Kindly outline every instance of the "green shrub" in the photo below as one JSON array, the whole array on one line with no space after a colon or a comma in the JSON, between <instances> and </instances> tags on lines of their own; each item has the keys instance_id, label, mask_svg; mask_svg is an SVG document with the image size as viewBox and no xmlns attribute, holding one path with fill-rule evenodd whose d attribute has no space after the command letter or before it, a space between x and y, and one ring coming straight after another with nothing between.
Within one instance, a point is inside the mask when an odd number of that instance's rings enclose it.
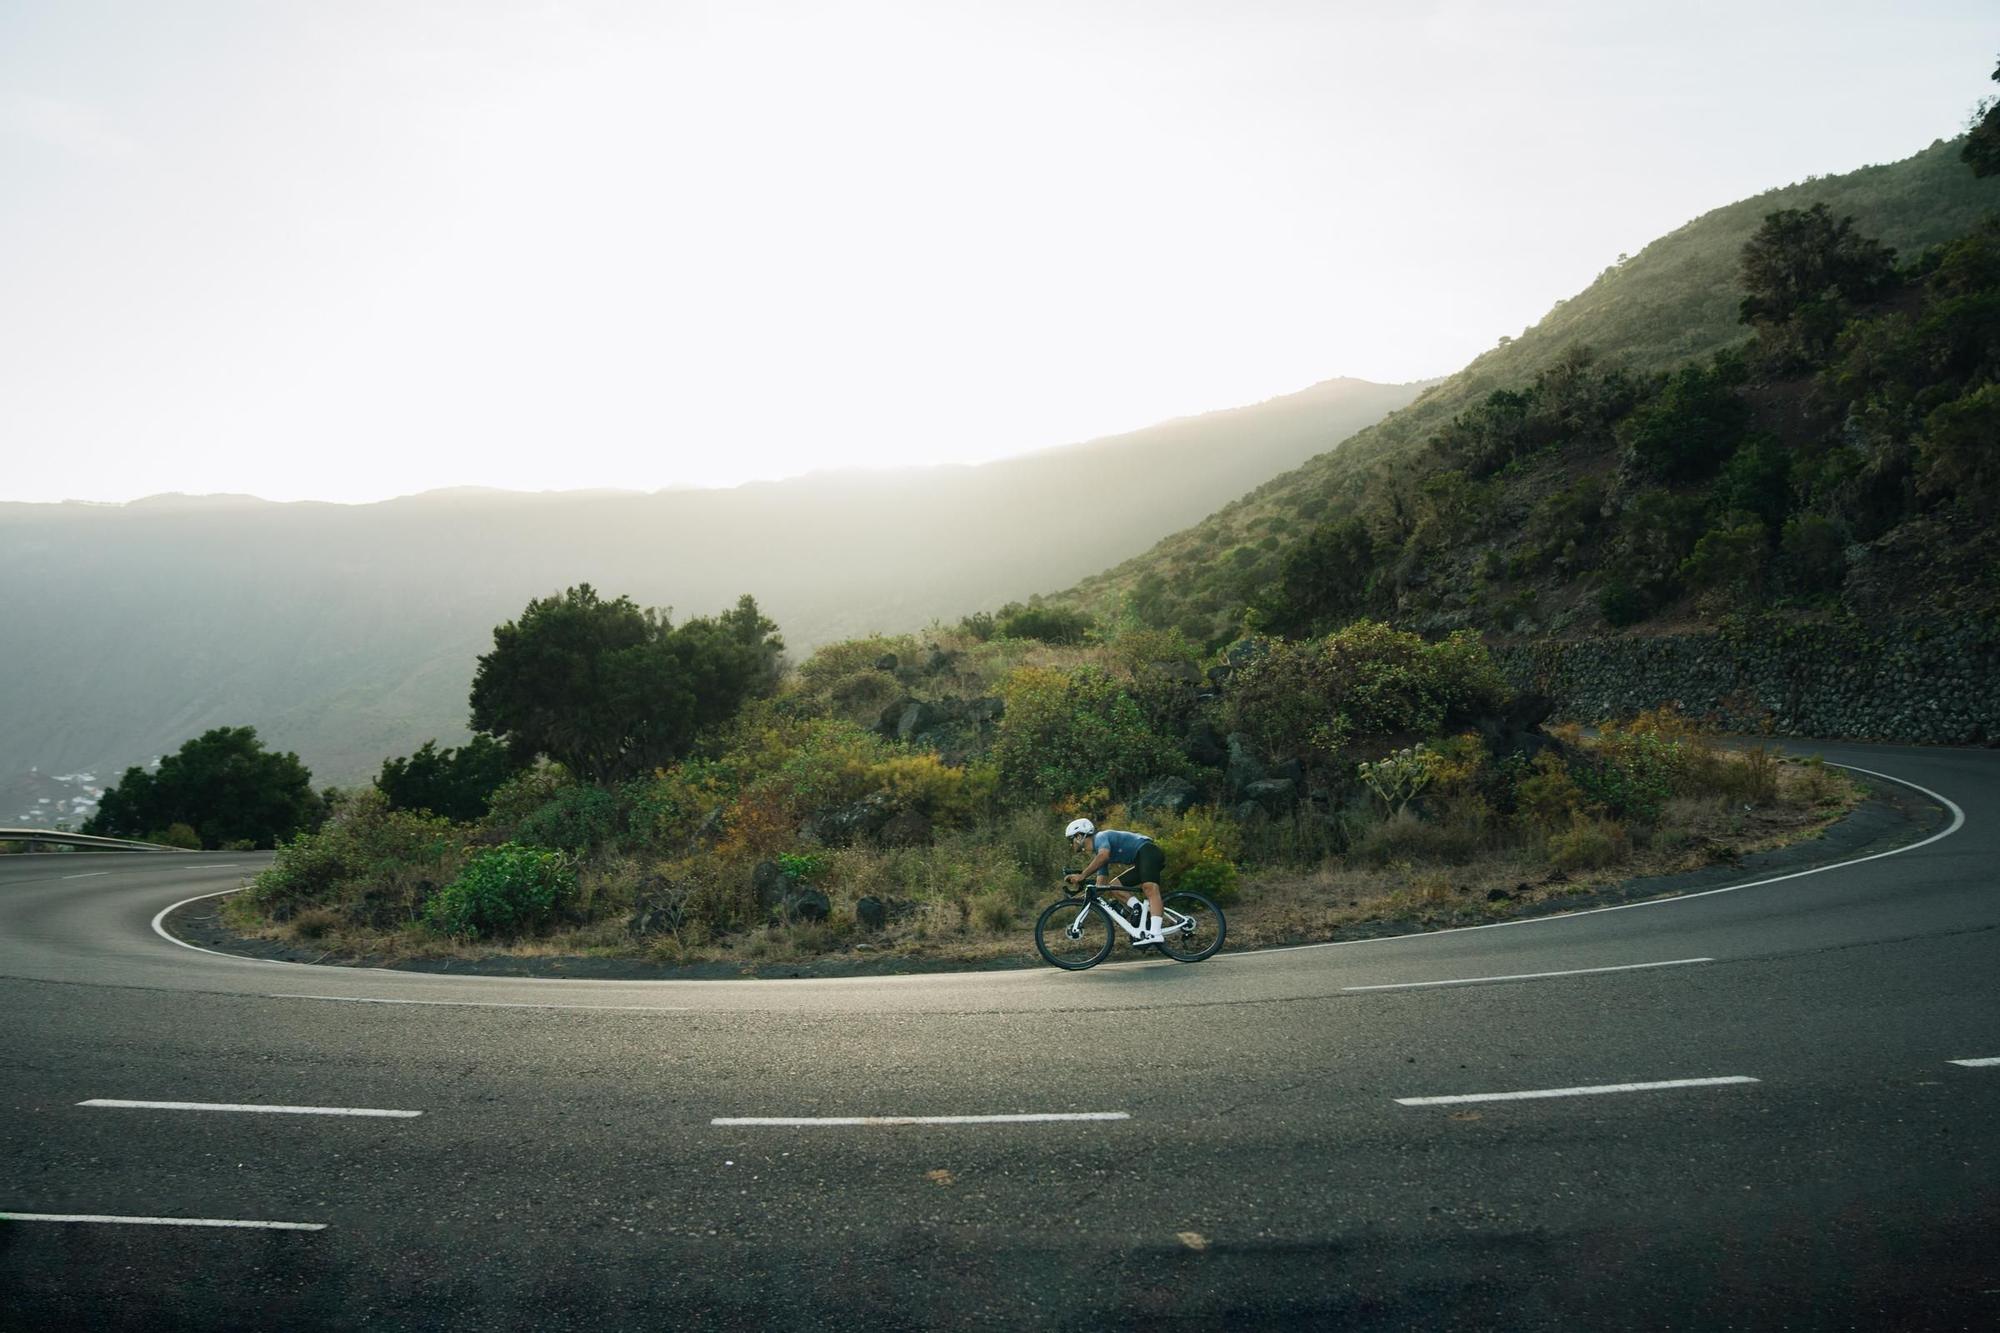
<instances>
[{"instance_id":1,"label":"green shrub","mask_svg":"<svg viewBox=\"0 0 2000 1333\"><path fill-rule=\"evenodd\" d=\"M994 802L999 779L997 770L990 763L976 763L955 767L947 765L936 752L920 751L912 753L891 754L858 770L859 785L870 791L886 791L900 806L919 811L935 822L962 826L988 811Z\"/></svg>"},{"instance_id":2,"label":"green shrub","mask_svg":"<svg viewBox=\"0 0 2000 1333\"><path fill-rule=\"evenodd\" d=\"M575 896L576 878L571 859L561 852L509 843L477 853L455 880L430 900L425 913L425 922L436 932L462 938L506 938L544 926Z\"/></svg>"},{"instance_id":3,"label":"green shrub","mask_svg":"<svg viewBox=\"0 0 2000 1333\"><path fill-rule=\"evenodd\" d=\"M176 822L163 829L150 835L144 840L162 845L191 850L200 850L202 846L200 837L194 828L183 822Z\"/></svg>"},{"instance_id":4,"label":"green shrub","mask_svg":"<svg viewBox=\"0 0 2000 1333\"><path fill-rule=\"evenodd\" d=\"M1061 645L1081 643L1095 626L1094 620L1085 612L1074 608L1049 605L1031 605L1009 604L997 614L993 632L995 637L1026 639Z\"/></svg>"},{"instance_id":5,"label":"green shrub","mask_svg":"<svg viewBox=\"0 0 2000 1333\"><path fill-rule=\"evenodd\" d=\"M1477 634L1466 630L1434 643L1379 622L1360 621L1320 640L1272 643L1268 650L1239 668L1229 694L1229 719L1233 728L1248 733L1269 751L1289 754L1331 765L1351 738L1437 734L1451 715L1475 716L1502 705L1511 691Z\"/></svg>"},{"instance_id":6,"label":"green shrub","mask_svg":"<svg viewBox=\"0 0 2000 1333\"><path fill-rule=\"evenodd\" d=\"M1838 589L1845 576L1845 543L1839 526L1828 518L1814 514L1802 514L1784 523L1781 539L1782 562L1788 579L1797 590L1810 594L1831 592Z\"/></svg>"},{"instance_id":7,"label":"green shrub","mask_svg":"<svg viewBox=\"0 0 2000 1333\"><path fill-rule=\"evenodd\" d=\"M560 789L549 801L530 812L515 825L510 841L533 847L580 853L617 841L623 824L620 802L616 793L598 786L579 784Z\"/></svg>"},{"instance_id":8,"label":"green shrub","mask_svg":"<svg viewBox=\"0 0 2000 1333\"><path fill-rule=\"evenodd\" d=\"M1024 667L1013 671L1002 686L1006 705L992 752L1002 789L1020 798L1085 807L1101 806L1112 794L1133 791L1153 777L1179 771L1185 764L1176 746L1150 730L1136 701L1104 672L1095 668L1064 670Z\"/></svg>"},{"instance_id":9,"label":"green shrub","mask_svg":"<svg viewBox=\"0 0 2000 1333\"><path fill-rule=\"evenodd\" d=\"M1687 792L1697 752L1687 739L1642 721L1627 727L1606 724L1593 748L1573 768L1573 775L1586 800L1614 817L1656 823L1667 798Z\"/></svg>"},{"instance_id":10,"label":"green shrub","mask_svg":"<svg viewBox=\"0 0 2000 1333\"><path fill-rule=\"evenodd\" d=\"M496 788L489 800L487 813L479 827L489 835L499 835L503 841L520 822L556 798L559 793L576 785L575 780L560 764L544 761L513 776Z\"/></svg>"},{"instance_id":11,"label":"green shrub","mask_svg":"<svg viewBox=\"0 0 2000 1333\"><path fill-rule=\"evenodd\" d=\"M893 681L893 676L877 670L875 664L886 654L905 659L915 651L915 641L905 636L891 637L871 635L866 637L842 641L821 647L795 669L801 684L811 690L827 690L841 681L865 672Z\"/></svg>"},{"instance_id":12,"label":"green shrub","mask_svg":"<svg viewBox=\"0 0 2000 1333\"><path fill-rule=\"evenodd\" d=\"M246 897L265 919L282 922L309 908L330 909L350 924L378 928L406 925L418 918L430 893L456 875L464 859L464 830L439 817L390 809L383 794L371 786L340 795L320 831L299 835L279 847L273 864L256 877Z\"/></svg>"},{"instance_id":13,"label":"green shrub","mask_svg":"<svg viewBox=\"0 0 2000 1333\"><path fill-rule=\"evenodd\" d=\"M1154 837L1165 856L1163 890L1184 889L1202 893L1225 907L1236 900L1240 882L1237 862L1242 854L1242 830L1235 820L1215 807L1197 807L1173 819L1157 822Z\"/></svg>"},{"instance_id":14,"label":"green shrub","mask_svg":"<svg viewBox=\"0 0 2000 1333\"><path fill-rule=\"evenodd\" d=\"M1655 398L1632 412L1619 431L1633 464L1641 473L1673 482L1695 481L1708 476L1734 452L1751 418L1748 407L1736 389L1739 377L1734 367L1688 364L1667 378Z\"/></svg>"},{"instance_id":15,"label":"green shrub","mask_svg":"<svg viewBox=\"0 0 2000 1333\"><path fill-rule=\"evenodd\" d=\"M1600 613L1608 624L1617 628L1629 626L1645 619L1651 609L1646 598L1623 575L1614 575L1599 592L1597 603Z\"/></svg>"},{"instance_id":16,"label":"green shrub","mask_svg":"<svg viewBox=\"0 0 2000 1333\"><path fill-rule=\"evenodd\" d=\"M1567 823L1584 800L1583 793L1562 757L1552 751L1545 751L1535 758L1528 773L1516 782L1513 795L1516 814L1520 823L1531 830L1548 830Z\"/></svg>"},{"instance_id":17,"label":"green shrub","mask_svg":"<svg viewBox=\"0 0 2000 1333\"><path fill-rule=\"evenodd\" d=\"M782 872L796 881L817 881L825 871L828 859L822 855L810 853L782 853L776 857L776 863Z\"/></svg>"},{"instance_id":18,"label":"green shrub","mask_svg":"<svg viewBox=\"0 0 2000 1333\"><path fill-rule=\"evenodd\" d=\"M1762 584L1769 543L1766 527L1756 516L1739 512L1728 514L1698 540L1693 552L1679 567L1678 578L1692 589L1725 588L1742 593L1754 593Z\"/></svg>"},{"instance_id":19,"label":"green shrub","mask_svg":"<svg viewBox=\"0 0 2000 1333\"><path fill-rule=\"evenodd\" d=\"M1237 901L1240 891L1240 874L1235 864L1225 861L1204 861L1188 868L1177 877L1175 890L1186 890L1202 894L1220 906L1229 906Z\"/></svg>"}]
</instances>

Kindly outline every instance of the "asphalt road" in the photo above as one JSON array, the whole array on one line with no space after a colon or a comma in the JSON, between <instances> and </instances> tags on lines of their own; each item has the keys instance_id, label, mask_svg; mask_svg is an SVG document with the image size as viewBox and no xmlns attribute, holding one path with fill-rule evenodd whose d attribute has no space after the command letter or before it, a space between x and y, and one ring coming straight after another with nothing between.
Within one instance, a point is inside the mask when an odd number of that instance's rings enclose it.
<instances>
[{"instance_id":1,"label":"asphalt road","mask_svg":"<svg viewBox=\"0 0 2000 1333\"><path fill-rule=\"evenodd\" d=\"M151 925L170 904L237 884L257 858L78 855L0 860L0 1215L0 1256L0 1328L212 1328L1996 1328L2000 1319L2000 1061L2000 1031L2000 752L1825 746L1827 757L1903 778L1949 800L1952 832L1892 856L1727 892L1506 926L1171 964L825 981L599 982L481 978L247 962L177 946ZM753 1118L1028 1116L1111 1118L908 1124L716 1124ZM421 1113L338 1115L87 1105L99 1099ZM1661 1083L1682 1086L1461 1102L1412 1100ZM295 1224L316 1229L185 1225L192 1220Z\"/></svg>"}]
</instances>

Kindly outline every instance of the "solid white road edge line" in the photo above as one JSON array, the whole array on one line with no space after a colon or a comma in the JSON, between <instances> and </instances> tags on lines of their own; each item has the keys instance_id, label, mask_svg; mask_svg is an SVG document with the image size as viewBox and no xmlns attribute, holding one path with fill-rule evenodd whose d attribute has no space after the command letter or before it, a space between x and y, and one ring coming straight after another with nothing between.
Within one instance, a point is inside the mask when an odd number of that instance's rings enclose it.
<instances>
[{"instance_id":1,"label":"solid white road edge line","mask_svg":"<svg viewBox=\"0 0 2000 1333\"><path fill-rule=\"evenodd\" d=\"M193 896L172 904L158 912L152 919L151 928L161 938L179 947L244 964L263 966L287 966L292 965L280 960L250 959L242 956L204 948L179 939L165 930L163 924L166 917L181 906L210 897L223 896L240 890L227 889Z\"/></svg>"},{"instance_id":2,"label":"solid white road edge line","mask_svg":"<svg viewBox=\"0 0 2000 1333\"><path fill-rule=\"evenodd\" d=\"M1398 1105L1419 1106L1601 1095L1693 1087L1747 1084L1759 1083L1759 1079L1743 1076L1723 1077L1615 1084L1543 1090L1404 1098L1395 1099Z\"/></svg>"},{"instance_id":3,"label":"solid white road edge line","mask_svg":"<svg viewBox=\"0 0 2000 1333\"><path fill-rule=\"evenodd\" d=\"M421 1111L388 1109L323 1107L258 1104L219 1104L187 1102L109 1099L91 1099L76 1104L85 1107L313 1115L400 1118L414 1118L422 1115Z\"/></svg>"},{"instance_id":4,"label":"solid white road edge line","mask_svg":"<svg viewBox=\"0 0 2000 1333\"><path fill-rule=\"evenodd\" d=\"M0 1221L117 1224L314 1231L324 1230L328 1224L274 1221L98 1215L70 1215L0 1212Z\"/></svg>"},{"instance_id":5,"label":"solid white road edge line","mask_svg":"<svg viewBox=\"0 0 2000 1333\"><path fill-rule=\"evenodd\" d=\"M1658 962L1524 974L1515 974L1434 981L1348 986L1341 989L1350 992L1377 991L1462 986L1482 983L1575 976L1679 966L1714 962L1714 958L1693 958Z\"/></svg>"},{"instance_id":6,"label":"solid white road edge line","mask_svg":"<svg viewBox=\"0 0 2000 1333\"><path fill-rule=\"evenodd\" d=\"M628 1012L676 1013L687 1012L686 1007L619 1005L563 1004L557 1003L453 1001L274 993L268 998L279 998L369 1004L528 1009Z\"/></svg>"},{"instance_id":7,"label":"solid white road edge line","mask_svg":"<svg viewBox=\"0 0 2000 1333\"><path fill-rule=\"evenodd\" d=\"M750 1117L716 1118L710 1121L712 1126L792 1127L849 1126L948 1125L1076 1121L1114 1121L1131 1119L1129 1112L1112 1112L1002 1114L990 1115L805 1117Z\"/></svg>"},{"instance_id":8,"label":"solid white road edge line","mask_svg":"<svg viewBox=\"0 0 2000 1333\"><path fill-rule=\"evenodd\" d=\"M1951 812L1952 820L1947 828L1919 842L1862 857L1777 876L1694 893L1655 898L1642 901L1471 926L1364 939L1278 947L1242 953L1220 955L1211 961L1233 961L1282 952L1351 947L1498 929L1540 925L1592 915L1679 903L1834 871L1918 850L1956 834L1967 820L1962 808L1945 796L1904 778L1827 760L1827 765L1884 779L1915 790L1939 802Z\"/></svg>"},{"instance_id":9,"label":"solid white road edge line","mask_svg":"<svg viewBox=\"0 0 2000 1333\"><path fill-rule=\"evenodd\" d=\"M1951 1064L1964 1067L1983 1067L2000 1066L2000 1057L1988 1057L1984 1058L1962 1059L1949 1061Z\"/></svg>"}]
</instances>

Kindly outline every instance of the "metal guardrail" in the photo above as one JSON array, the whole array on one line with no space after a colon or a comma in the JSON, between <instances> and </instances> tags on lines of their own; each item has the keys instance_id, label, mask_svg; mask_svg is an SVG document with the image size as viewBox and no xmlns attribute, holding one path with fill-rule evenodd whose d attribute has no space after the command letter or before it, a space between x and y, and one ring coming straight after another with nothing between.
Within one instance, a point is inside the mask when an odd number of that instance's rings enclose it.
<instances>
[{"instance_id":1,"label":"metal guardrail","mask_svg":"<svg viewBox=\"0 0 2000 1333\"><path fill-rule=\"evenodd\" d=\"M189 852L189 849L135 840L31 828L0 828L0 842L16 841L34 844L52 844L83 849L141 852Z\"/></svg>"}]
</instances>

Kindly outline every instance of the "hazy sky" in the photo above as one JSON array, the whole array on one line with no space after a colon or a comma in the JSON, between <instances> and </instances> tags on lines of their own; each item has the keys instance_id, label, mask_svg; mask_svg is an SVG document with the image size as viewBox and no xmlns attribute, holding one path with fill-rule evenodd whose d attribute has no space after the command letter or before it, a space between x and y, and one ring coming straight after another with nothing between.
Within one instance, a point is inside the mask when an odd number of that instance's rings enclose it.
<instances>
[{"instance_id":1,"label":"hazy sky","mask_svg":"<svg viewBox=\"0 0 2000 1333\"><path fill-rule=\"evenodd\" d=\"M1901 158L1961 129L2000 52L2000 7L1988 1L1453 0L1385 3L1155 0L611 3L0 0L0 498L124 499L172 489L359 501L462 483L526 489L724 484L833 466L984 460L1257 400L1339 374L1393 382L1442 374L1538 318L1616 258L1714 206L1803 177Z\"/></svg>"}]
</instances>

